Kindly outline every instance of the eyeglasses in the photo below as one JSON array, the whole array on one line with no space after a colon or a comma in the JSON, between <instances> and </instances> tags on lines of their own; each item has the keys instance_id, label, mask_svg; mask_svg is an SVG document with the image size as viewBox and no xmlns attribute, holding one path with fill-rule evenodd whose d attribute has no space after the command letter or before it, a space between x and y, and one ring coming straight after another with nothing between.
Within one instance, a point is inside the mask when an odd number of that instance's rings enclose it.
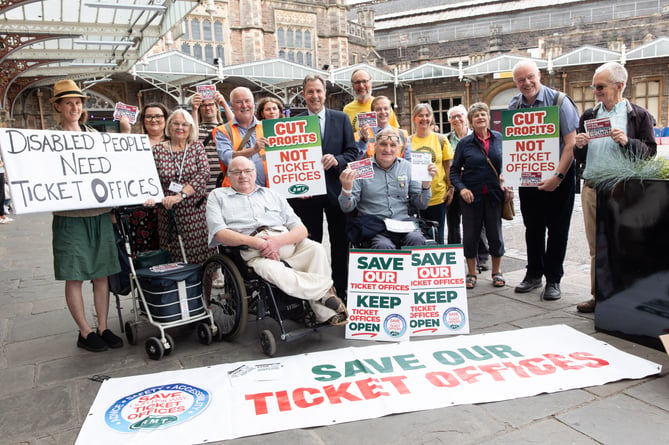
<instances>
[{"instance_id":1,"label":"eyeglasses","mask_svg":"<svg viewBox=\"0 0 669 445\"><path fill-rule=\"evenodd\" d=\"M250 169L234 170L229 170L228 173L229 175L234 176L239 176L243 173L246 175L250 175L254 173L255 171L255 169L254 169L248 168Z\"/></svg>"},{"instance_id":2,"label":"eyeglasses","mask_svg":"<svg viewBox=\"0 0 669 445\"><path fill-rule=\"evenodd\" d=\"M355 85L367 84L368 83L372 80L370 79L367 79L363 80L358 80L351 82Z\"/></svg>"},{"instance_id":3,"label":"eyeglasses","mask_svg":"<svg viewBox=\"0 0 669 445\"><path fill-rule=\"evenodd\" d=\"M155 115L147 115L145 116L145 120L156 120L156 121L164 119L165 116L161 114L157 114Z\"/></svg>"},{"instance_id":4,"label":"eyeglasses","mask_svg":"<svg viewBox=\"0 0 669 445\"><path fill-rule=\"evenodd\" d=\"M216 106L216 103L212 102L213 103L203 103L202 102L201 107L212 107Z\"/></svg>"},{"instance_id":5,"label":"eyeglasses","mask_svg":"<svg viewBox=\"0 0 669 445\"><path fill-rule=\"evenodd\" d=\"M398 136L386 135L376 136L376 142L379 143L386 141L390 142L394 142L395 144L399 144L400 142L400 137Z\"/></svg>"},{"instance_id":6,"label":"eyeglasses","mask_svg":"<svg viewBox=\"0 0 669 445\"><path fill-rule=\"evenodd\" d=\"M591 90L601 91L605 88L611 84L599 84L597 85L590 85Z\"/></svg>"}]
</instances>

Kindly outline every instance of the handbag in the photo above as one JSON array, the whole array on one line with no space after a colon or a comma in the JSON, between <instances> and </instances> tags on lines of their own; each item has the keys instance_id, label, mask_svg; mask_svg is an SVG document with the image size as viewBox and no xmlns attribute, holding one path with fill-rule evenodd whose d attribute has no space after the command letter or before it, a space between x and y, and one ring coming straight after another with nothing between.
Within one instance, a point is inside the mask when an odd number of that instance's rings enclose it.
<instances>
[{"instance_id":1,"label":"handbag","mask_svg":"<svg viewBox=\"0 0 669 445\"><path fill-rule=\"evenodd\" d=\"M499 174L485 151L482 149L483 152L489 165L497 177L504 194L502 206L502 219L507 220L513 220L515 215L514 203L513 202L514 193L512 187L502 187Z\"/></svg>"}]
</instances>

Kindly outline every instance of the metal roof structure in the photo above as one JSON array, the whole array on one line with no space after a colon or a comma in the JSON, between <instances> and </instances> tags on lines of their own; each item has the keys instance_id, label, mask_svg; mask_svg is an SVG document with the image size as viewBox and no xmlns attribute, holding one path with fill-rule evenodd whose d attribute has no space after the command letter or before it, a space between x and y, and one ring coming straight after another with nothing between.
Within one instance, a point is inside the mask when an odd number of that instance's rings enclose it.
<instances>
[{"instance_id":1,"label":"metal roof structure","mask_svg":"<svg viewBox=\"0 0 669 445\"><path fill-rule=\"evenodd\" d=\"M179 23L199 4L195 0L4 0L0 4L0 21L3 25L0 31L0 70L7 76L5 81L0 81L0 109L27 86L40 86L54 83L57 78L86 79L102 78L115 73L130 71L134 64L147 54L158 40Z\"/></svg>"}]
</instances>

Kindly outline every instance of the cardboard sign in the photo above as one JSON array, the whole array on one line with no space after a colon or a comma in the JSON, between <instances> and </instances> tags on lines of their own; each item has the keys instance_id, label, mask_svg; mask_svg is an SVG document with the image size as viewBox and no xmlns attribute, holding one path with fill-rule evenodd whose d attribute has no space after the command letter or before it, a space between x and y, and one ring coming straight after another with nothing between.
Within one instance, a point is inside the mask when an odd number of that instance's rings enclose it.
<instances>
[{"instance_id":1,"label":"cardboard sign","mask_svg":"<svg viewBox=\"0 0 669 445\"><path fill-rule=\"evenodd\" d=\"M197 92L201 95L202 100L213 100L215 95L216 89L215 85L199 85L195 88L197 88Z\"/></svg>"},{"instance_id":2,"label":"cardboard sign","mask_svg":"<svg viewBox=\"0 0 669 445\"><path fill-rule=\"evenodd\" d=\"M268 142L265 148L269 183L269 187L287 198L322 195L326 194L325 176L322 161L322 151L319 118L315 115L269 120L262 120L263 133Z\"/></svg>"},{"instance_id":3,"label":"cardboard sign","mask_svg":"<svg viewBox=\"0 0 669 445\"><path fill-rule=\"evenodd\" d=\"M149 198L159 201L164 197L147 135L14 129L0 129L0 146L6 167L7 179L11 192L13 205L17 214L119 206L141 204Z\"/></svg>"},{"instance_id":4,"label":"cardboard sign","mask_svg":"<svg viewBox=\"0 0 669 445\"><path fill-rule=\"evenodd\" d=\"M354 179L368 179L374 177L374 173L372 165L372 158L366 158L361 160L348 163L348 167L349 167L357 173Z\"/></svg>"},{"instance_id":5,"label":"cardboard sign","mask_svg":"<svg viewBox=\"0 0 669 445\"><path fill-rule=\"evenodd\" d=\"M410 336L419 336L455 334L469 334L469 319L465 281L465 262L462 246L425 246L411 248L411 295Z\"/></svg>"},{"instance_id":6,"label":"cardboard sign","mask_svg":"<svg viewBox=\"0 0 669 445\"><path fill-rule=\"evenodd\" d=\"M137 117L139 113L138 107L121 103L122 102L117 102L115 106L115 110L113 116L113 120L117 121L123 116L128 117L129 123L133 125L136 123Z\"/></svg>"},{"instance_id":7,"label":"cardboard sign","mask_svg":"<svg viewBox=\"0 0 669 445\"><path fill-rule=\"evenodd\" d=\"M410 311L409 292L409 276L410 250L399 251L352 249L349 258L348 310L349 318L346 327L346 338L369 339L391 341L409 340L409 315Z\"/></svg>"},{"instance_id":8,"label":"cardboard sign","mask_svg":"<svg viewBox=\"0 0 669 445\"><path fill-rule=\"evenodd\" d=\"M429 175L428 168L429 165L432 161L432 154L428 152L411 152L412 174L412 181L432 181L433 177Z\"/></svg>"},{"instance_id":9,"label":"cardboard sign","mask_svg":"<svg viewBox=\"0 0 669 445\"><path fill-rule=\"evenodd\" d=\"M587 134L592 139L606 137L610 136L612 130L611 119L607 117L603 118L587 120L584 123Z\"/></svg>"},{"instance_id":10,"label":"cardboard sign","mask_svg":"<svg viewBox=\"0 0 669 445\"><path fill-rule=\"evenodd\" d=\"M512 187L524 186L535 187L543 180L547 179L553 175L559 163L559 140L560 136L559 123L559 106L553 106L514 110L502 110L503 156L503 168L501 173L505 180L504 185Z\"/></svg>"}]
</instances>

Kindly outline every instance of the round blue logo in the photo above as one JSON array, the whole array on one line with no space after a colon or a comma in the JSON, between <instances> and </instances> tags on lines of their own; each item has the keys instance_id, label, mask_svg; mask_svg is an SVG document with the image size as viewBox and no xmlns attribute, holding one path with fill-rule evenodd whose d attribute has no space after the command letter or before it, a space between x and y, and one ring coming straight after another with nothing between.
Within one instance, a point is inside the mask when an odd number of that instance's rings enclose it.
<instances>
[{"instance_id":1,"label":"round blue logo","mask_svg":"<svg viewBox=\"0 0 669 445\"><path fill-rule=\"evenodd\" d=\"M388 336L393 337L400 337L404 335L406 331L407 327L407 323L405 319L401 315L397 314L389 314L385 319L383 323L384 330Z\"/></svg>"},{"instance_id":2,"label":"round blue logo","mask_svg":"<svg viewBox=\"0 0 669 445\"><path fill-rule=\"evenodd\" d=\"M128 432L166 427L187 421L201 412L208 406L210 399L209 392L191 385L180 383L151 387L127 396L115 402L105 413L105 421L112 429L122 432Z\"/></svg>"},{"instance_id":3,"label":"round blue logo","mask_svg":"<svg viewBox=\"0 0 669 445\"><path fill-rule=\"evenodd\" d=\"M456 307L452 307L444 311L442 318L445 326L449 329L455 331L461 329L465 325L466 319L464 312L460 309Z\"/></svg>"}]
</instances>

